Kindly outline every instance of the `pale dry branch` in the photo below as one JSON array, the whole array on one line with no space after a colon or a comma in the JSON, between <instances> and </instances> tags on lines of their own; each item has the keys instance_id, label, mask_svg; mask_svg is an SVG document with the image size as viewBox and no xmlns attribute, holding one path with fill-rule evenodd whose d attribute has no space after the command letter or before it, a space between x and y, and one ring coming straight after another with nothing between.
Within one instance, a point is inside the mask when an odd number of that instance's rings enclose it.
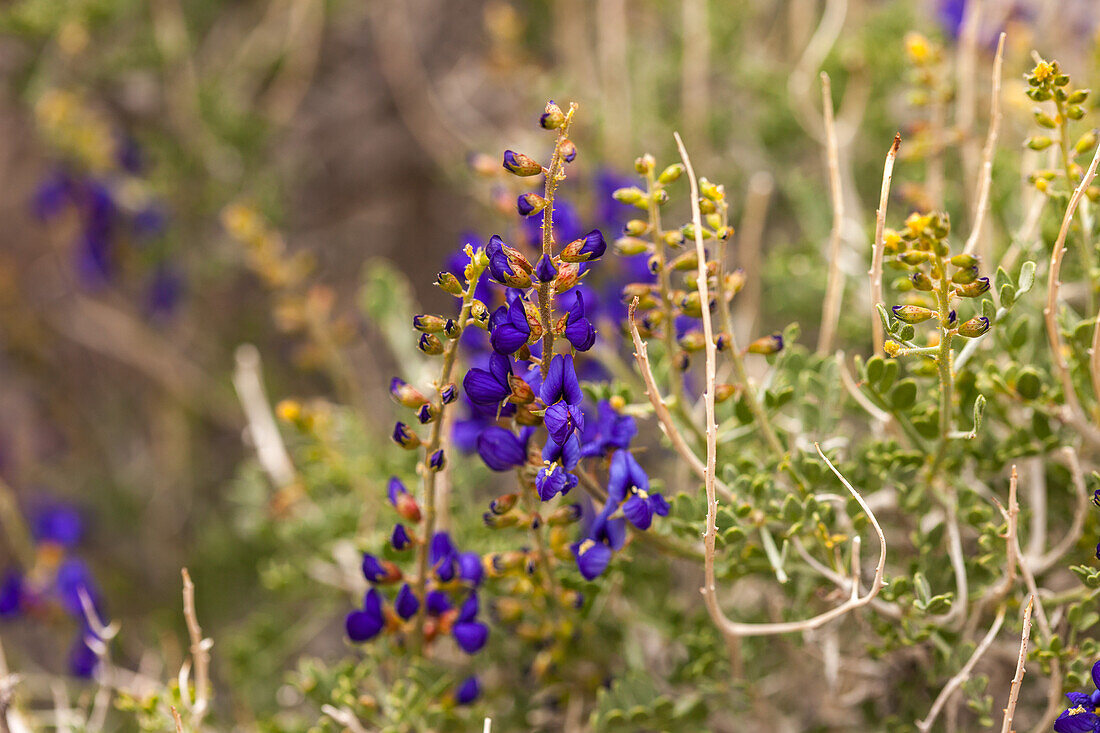
<instances>
[{"instance_id":1,"label":"pale dry branch","mask_svg":"<svg viewBox=\"0 0 1100 733\"><path fill-rule=\"evenodd\" d=\"M175 727L176 733L184 733L184 729L182 720L176 706L172 705L170 708L172 714Z\"/></svg>"},{"instance_id":2,"label":"pale dry branch","mask_svg":"<svg viewBox=\"0 0 1100 733\"><path fill-rule=\"evenodd\" d=\"M883 354L884 332L876 307L883 302L882 277L884 250L884 235L886 214L894 164L901 142L900 132L896 134L891 147L886 156L880 194L879 206L876 212L876 220L875 237L871 268L869 272L870 282L874 354Z\"/></svg>"},{"instance_id":3,"label":"pale dry branch","mask_svg":"<svg viewBox=\"0 0 1100 733\"><path fill-rule=\"evenodd\" d=\"M817 354L822 355L831 351L839 319L844 286L844 276L840 266L840 253L845 213L839 163L839 149L836 132L830 77L823 71L821 75L825 145L833 214L833 220L829 238L827 287L822 307L822 317L817 348Z\"/></svg>"},{"instance_id":4,"label":"pale dry branch","mask_svg":"<svg viewBox=\"0 0 1100 733\"><path fill-rule=\"evenodd\" d=\"M999 37L993 68L991 96L990 122L982 157L979 195L975 208L971 232L964 246L964 253L971 254L976 250L981 236L983 225L988 213L992 174L992 167L1002 114L1000 110L1000 93L1002 77L1003 55L1006 34L1002 32Z\"/></svg>"},{"instance_id":5,"label":"pale dry branch","mask_svg":"<svg viewBox=\"0 0 1100 733\"><path fill-rule=\"evenodd\" d=\"M1086 172L1070 198L1058 235L1053 247L1048 275L1048 291L1046 304L1044 310L1044 317L1053 363L1065 396L1065 407L1069 415L1087 424L1080 405L1066 359L1058 326L1056 312L1060 283L1060 270L1066 249L1065 244L1073 216L1086 190L1096 175L1097 167L1100 162L1100 147L1099 145Z\"/></svg>"},{"instance_id":6,"label":"pale dry branch","mask_svg":"<svg viewBox=\"0 0 1100 733\"><path fill-rule=\"evenodd\" d=\"M259 351L252 344L244 344L237 348L235 355L235 367L232 380L247 421L249 435L256 451L258 461L276 488L283 489L296 483L296 473L280 433L263 384Z\"/></svg>"},{"instance_id":7,"label":"pale dry branch","mask_svg":"<svg viewBox=\"0 0 1100 733\"><path fill-rule=\"evenodd\" d=\"M351 711L343 708L337 708L331 705L326 704L321 706L321 712L354 733L367 733L365 727Z\"/></svg>"},{"instance_id":8,"label":"pale dry branch","mask_svg":"<svg viewBox=\"0 0 1100 733\"><path fill-rule=\"evenodd\" d=\"M661 395L656 383L648 357L647 344L641 337L636 324L635 313L638 301L636 297L628 306L628 322L635 348L634 355L645 384L647 396L664 433L676 451L680 455L699 478L705 481L707 473L703 463L687 443L683 435L676 426L668 407ZM727 501L733 497L727 486L722 485L717 488Z\"/></svg>"},{"instance_id":9,"label":"pale dry branch","mask_svg":"<svg viewBox=\"0 0 1100 733\"><path fill-rule=\"evenodd\" d=\"M968 680L973 669L982 656L986 653L992 644L1003 623L1006 611L1006 606L1002 604L998 611L990 628L961 669L945 685L935 699L932 706L924 720L916 721L916 727L923 732L929 731L948 699L962 684Z\"/></svg>"},{"instance_id":10,"label":"pale dry branch","mask_svg":"<svg viewBox=\"0 0 1100 733\"><path fill-rule=\"evenodd\" d=\"M1077 452L1074 448L1067 446L1061 450L1070 471L1075 494L1076 503L1070 529L1055 546L1038 558L1029 558L1028 562L1035 574L1041 574L1052 567L1071 550L1081 537L1088 512L1089 499L1085 480Z\"/></svg>"},{"instance_id":11,"label":"pale dry branch","mask_svg":"<svg viewBox=\"0 0 1100 733\"><path fill-rule=\"evenodd\" d=\"M1031 596L1024 611L1023 617L1020 649L1015 673L1011 684L1008 701L1004 711L1001 733L1010 733L1015 710L1025 670L1024 666L1031 629L1031 616L1035 597Z\"/></svg>"},{"instance_id":12,"label":"pale dry branch","mask_svg":"<svg viewBox=\"0 0 1100 733\"><path fill-rule=\"evenodd\" d=\"M187 569L182 567L181 572L183 584L183 609L190 641L190 649L195 675L195 690L193 699L183 690L184 700L188 702L190 709L190 724L195 731L201 729L202 721L208 710L210 691L209 672L210 652L213 642L209 639L204 638L198 620L195 608L195 588Z\"/></svg>"}]
</instances>

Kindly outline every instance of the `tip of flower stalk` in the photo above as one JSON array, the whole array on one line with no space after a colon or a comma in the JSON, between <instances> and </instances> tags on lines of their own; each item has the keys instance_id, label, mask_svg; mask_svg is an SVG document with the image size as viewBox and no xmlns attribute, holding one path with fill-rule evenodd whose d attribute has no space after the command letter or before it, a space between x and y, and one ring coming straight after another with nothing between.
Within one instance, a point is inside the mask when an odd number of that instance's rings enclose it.
<instances>
[{"instance_id":1,"label":"tip of flower stalk","mask_svg":"<svg viewBox=\"0 0 1100 733\"><path fill-rule=\"evenodd\" d=\"M559 106L551 99L547 104L543 113L540 117L539 123L542 128L549 130L560 128L565 123L565 115Z\"/></svg>"}]
</instances>

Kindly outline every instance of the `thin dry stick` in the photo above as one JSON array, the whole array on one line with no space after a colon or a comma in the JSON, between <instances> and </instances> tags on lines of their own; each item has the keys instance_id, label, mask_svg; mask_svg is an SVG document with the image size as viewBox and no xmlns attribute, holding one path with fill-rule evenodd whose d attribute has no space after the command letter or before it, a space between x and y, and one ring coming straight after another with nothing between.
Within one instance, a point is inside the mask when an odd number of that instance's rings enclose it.
<instances>
[{"instance_id":1,"label":"thin dry stick","mask_svg":"<svg viewBox=\"0 0 1100 733\"><path fill-rule=\"evenodd\" d=\"M1060 286L1060 270L1065 251L1065 243L1073 216L1080 201L1096 174L1100 158L1100 146L1098 146L1086 173L1072 194L1064 216L1059 233L1053 248L1048 276L1048 295L1044 312L1044 316L1053 362L1065 395L1066 408L1071 415L1083 421L1083 413L1078 400L1061 342L1061 335L1057 325L1056 312L1058 293Z\"/></svg>"},{"instance_id":2,"label":"thin dry stick","mask_svg":"<svg viewBox=\"0 0 1100 733\"><path fill-rule=\"evenodd\" d=\"M900 133L896 133L894 140L885 160L880 196L879 206L876 213L876 221L875 238L871 269L868 273L870 277L871 302L874 351L875 354L883 354L884 330L875 306L883 302L882 277L884 250L884 234L886 213L894 163L897 156L901 141Z\"/></svg>"},{"instance_id":3,"label":"thin dry stick","mask_svg":"<svg viewBox=\"0 0 1100 733\"><path fill-rule=\"evenodd\" d=\"M243 344L235 350L235 366L232 381L248 423L249 434L256 451L258 461L276 488L282 489L293 485L296 481L296 472L281 436L264 387L261 369L261 361L258 349L250 344Z\"/></svg>"},{"instance_id":4,"label":"thin dry stick","mask_svg":"<svg viewBox=\"0 0 1100 733\"><path fill-rule=\"evenodd\" d=\"M971 232L964 247L964 253L971 254L976 250L988 211L992 176L992 164L1002 116L1000 109L1000 94L1002 75L1003 53L1006 34L1001 32L993 65L991 96L990 122L982 157L980 190L974 213L974 217Z\"/></svg>"},{"instance_id":5,"label":"thin dry stick","mask_svg":"<svg viewBox=\"0 0 1100 733\"><path fill-rule=\"evenodd\" d=\"M183 723L180 715L176 707L174 705L170 707L173 718L175 726L177 733L184 733Z\"/></svg>"},{"instance_id":6,"label":"thin dry stick","mask_svg":"<svg viewBox=\"0 0 1100 733\"><path fill-rule=\"evenodd\" d=\"M645 383L647 397L648 397L664 433L669 439L673 447L701 479L706 480L707 473L704 464L694 453L676 426L656 384L648 357L646 342L641 339L636 323L635 315L638 299L634 298L628 307L628 321L635 349L634 355ZM724 484L718 490L728 502L733 495Z\"/></svg>"},{"instance_id":7,"label":"thin dry stick","mask_svg":"<svg viewBox=\"0 0 1100 733\"><path fill-rule=\"evenodd\" d=\"M992 625L962 668L947 683L937 696L925 719L916 723L916 727L923 732L929 731L948 699L962 684L968 680L975 665L991 646L1003 623L1007 607L1002 603Z\"/></svg>"},{"instance_id":8,"label":"thin dry stick","mask_svg":"<svg viewBox=\"0 0 1100 733\"><path fill-rule=\"evenodd\" d=\"M1001 733L1010 733L1012 722L1024 674L1024 668L1031 627L1031 615L1035 597L1031 596L1024 611L1020 647L1015 674L1011 684L1008 703L1004 710L1005 714L1003 720Z\"/></svg>"},{"instance_id":9,"label":"thin dry stick","mask_svg":"<svg viewBox=\"0 0 1100 733\"><path fill-rule=\"evenodd\" d=\"M818 445L814 443L820 456L866 512L878 536L880 544L880 555L871 589L866 596L858 596L859 577L853 577L853 595L841 605L812 618L797 622L750 624L734 622L725 616L718 603L715 584L715 554L717 501L715 487L715 479L717 448L717 424L715 414L715 375L717 355L709 309L704 307L702 313L705 342L705 370L706 388L704 394L706 417L707 458L704 482L707 499L707 520L704 536L704 586L702 591L709 614L721 633L728 637L768 635L804 631L816 628L870 602L882 588L886 553L885 539L876 517L862 498L825 456ZM706 271L706 256L702 238L702 228L698 184L693 167L679 134L673 133L690 182L693 221L699 266L697 285L701 303L709 303L709 290ZM858 542L853 542L853 554L859 554ZM858 559L853 559L853 566L858 568Z\"/></svg>"},{"instance_id":10,"label":"thin dry stick","mask_svg":"<svg viewBox=\"0 0 1100 733\"><path fill-rule=\"evenodd\" d=\"M182 567L181 572L183 583L183 609L190 640L190 648L195 675L195 698L190 704L190 721L193 729L197 730L201 728L202 721L208 708L210 690L209 681L209 668L210 656L209 651L213 643L210 639L205 639L198 621L195 606L195 588L187 569ZM185 699L190 697L186 694Z\"/></svg>"},{"instance_id":11,"label":"thin dry stick","mask_svg":"<svg viewBox=\"0 0 1100 733\"><path fill-rule=\"evenodd\" d=\"M351 711L343 708L337 708L331 705L326 704L321 706L321 712L334 720L344 726L353 733L366 733L366 730L362 724Z\"/></svg>"},{"instance_id":12,"label":"thin dry stick","mask_svg":"<svg viewBox=\"0 0 1100 733\"><path fill-rule=\"evenodd\" d=\"M845 212L839 165L839 150L837 141L830 79L826 72L820 74L822 85L822 98L826 153L833 213L833 219L829 243L827 287L822 308L822 318L817 349L819 356L831 351L839 319L844 283L844 278L840 266L840 252Z\"/></svg>"},{"instance_id":13,"label":"thin dry stick","mask_svg":"<svg viewBox=\"0 0 1100 733\"><path fill-rule=\"evenodd\" d=\"M1041 574L1058 562L1066 553L1070 551L1081 537L1085 520L1088 513L1088 506L1089 502L1087 489L1081 466L1075 449L1067 446L1062 451L1071 474L1076 500L1075 510L1070 529L1053 548L1038 558L1029 558L1028 562L1035 574Z\"/></svg>"}]
</instances>

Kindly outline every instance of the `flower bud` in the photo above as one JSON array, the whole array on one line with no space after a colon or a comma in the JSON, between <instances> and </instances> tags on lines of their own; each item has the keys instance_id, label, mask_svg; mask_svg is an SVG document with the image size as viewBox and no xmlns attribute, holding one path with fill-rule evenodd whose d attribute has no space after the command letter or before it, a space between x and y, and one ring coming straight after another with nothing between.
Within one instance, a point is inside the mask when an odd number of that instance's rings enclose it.
<instances>
[{"instance_id":1,"label":"flower bud","mask_svg":"<svg viewBox=\"0 0 1100 733\"><path fill-rule=\"evenodd\" d=\"M914 288L921 291L931 291L933 288L933 284L930 277L925 273L921 271L916 271L910 276L910 280Z\"/></svg>"},{"instance_id":2,"label":"flower bud","mask_svg":"<svg viewBox=\"0 0 1100 733\"><path fill-rule=\"evenodd\" d=\"M682 230L677 229L664 232L663 239L665 244L671 247L679 247L683 245L685 240Z\"/></svg>"},{"instance_id":3,"label":"flower bud","mask_svg":"<svg viewBox=\"0 0 1100 733\"><path fill-rule=\"evenodd\" d=\"M391 381L390 388L391 396L400 404L406 407L415 408L428 401L428 398L403 380L395 376Z\"/></svg>"},{"instance_id":4,"label":"flower bud","mask_svg":"<svg viewBox=\"0 0 1100 733\"><path fill-rule=\"evenodd\" d=\"M415 449L420 445L420 441L417 435L412 431L403 422L396 422L391 438L400 446L408 450Z\"/></svg>"},{"instance_id":5,"label":"flower bud","mask_svg":"<svg viewBox=\"0 0 1100 733\"><path fill-rule=\"evenodd\" d=\"M441 403L445 405L453 403L457 398L458 394L456 386L454 383L449 383L440 390Z\"/></svg>"},{"instance_id":6,"label":"flower bud","mask_svg":"<svg viewBox=\"0 0 1100 733\"><path fill-rule=\"evenodd\" d=\"M673 367L680 372L686 372L690 367L690 355L685 351L680 350L673 357Z\"/></svg>"},{"instance_id":7,"label":"flower bud","mask_svg":"<svg viewBox=\"0 0 1100 733\"><path fill-rule=\"evenodd\" d=\"M740 267L733 272L726 275L726 293L731 296L734 295L742 290L746 282L746 277L744 272Z\"/></svg>"},{"instance_id":8,"label":"flower bud","mask_svg":"<svg viewBox=\"0 0 1100 733\"><path fill-rule=\"evenodd\" d=\"M461 328L455 319L446 319L443 330L445 336L450 339L457 339L461 334Z\"/></svg>"},{"instance_id":9,"label":"flower bud","mask_svg":"<svg viewBox=\"0 0 1100 733\"><path fill-rule=\"evenodd\" d=\"M441 341L436 335L428 333L423 333L418 342L418 346L419 350L428 355L438 355L443 353L443 345Z\"/></svg>"},{"instance_id":10,"label":"flower bud","mask_svg":"<svg viewBox=\"0 0 1100 733\"><path fill-rule=\"evenodd\" d=\"M648 153L636 159L634 165L636 172L641 175L645 175L653 170L655 166L655 160L653 156Z\"/></svg>"},{"instance_id":11,"label":"flower bud","mask_svg":"<svg viewBox=\"0 0 1100 733\"><path fill-rule=\"evenodd\" d=\"M440 415L440 410L429 402L424 402L416 411L417 420L422 424L429 424L436 421Z\"/></svg>"},{"instance_id":12,"label":"flower bud","mask_svg":"<svg viewBox=\"0 0 1100 733\"><path fill-rule=\"evenodd\" d=\"M957 321L957 312L954 310L950 310L948 316L946 326L948 328L952 328L956 325Z\"/></svg>"},{"instance_id":13,"label":"flower bud","mask_svg":"<svg viewBox=\"0 0 1100 733\"><path fill-rule=\"evenodd\" d=\"M1080 106L1076 105L1072 105L1067 108L1065 113L1068 118L1076 121L1081 119L1084 117L1085 113L1084 109Z\"/></svg>"},{"instance_id":14,"label":"flower bud","mask_svg":"<svg viewBox=\"0 0 1100 733\"><path fill-rule=\"evenodd\" d=\"M441 471L445 464L445 455L444 450L440 449L432 453L428 460L428 465L431 470L435 472Z\"/></svg>"},{"instance_id":15,"label":"flower bud","mask_svg":"<svg viewBox=\"0 0 1100 733\"><path fill-rule=\"evenodd\" d=\"M539 282L542 283L547 283L551 282L556 278L558 273L549 254L542 254L535 267L534 271Z\"/></svg>"},{"instance_id":16,"label":"flower bud","mask_svg":"<svg viewBox=\"0 0 1100 733\"><path fill-rule=\"evenodd\" d=\"M982 335L989 330L990 326L988 318L981 316L977 316L966 321L959 325L958 330L958 335L968 338L975 338Z\"/></svg>"},{"instance_id":17,"label":"flower bud","mask_svg":"<svg viewBox=\"0 0 1100 733\"><path fill-rule=\"evenodd\" d=\"M564 247L560 253L560 259L565 262L571 262L578 263L590 261L600 258L606 252L606 244L600 230L594 229L582 237L575 240Z\"/></svg>"},{"instance_id":18,"label":"flower bud","mask_svg":"<svg viewBox=\"0 0 1100 733\"><path fill-rule=\"evenodd\" d=\"M625 224L623 230L623 234L629 237L641 237L649 231L649 223L641 219L632 219Z\"/></svg>"},{"instance_id":19,"label":"flower bud","mask_svg":"<svg viewBox=\"0 0 1100 733\"><path fill-rule=\"evenodd\" d=\"M914 305L896 305L892 307L892 311L895 317L905 323L915 324L923 322L930 319L936 315L935 311L930 309Z\"/></svg>"},{"instance_id":20,"label":"flower bud","mask_svg":"<svg viewBox=\"0 0 1100 733\"><path fill-rule=\"evenodd\" d=\"M618 254L622 256L631 256L644 253L649 250L650 244L644 240L631 236L625 236L617 239L614 244L615 249Z\"/></svg>"},{"instance_id":21,"label":"flower bud","mask_svg":"<svg viewBox=\"0 0 1100 733\"><path fill-rule=\"evenodd\" d=\"M577 150L575 145L570 139L564 139L560 145L560 153L563 160L567 163L572 163L575 159L577 155Z\"/></svg>"},{"instance_id":22,"label":"flower bud","mask_svg":"<svg viewBox=\"0 0 1100 733\"><path fill-rule=\"evenodd\" d=\"M540 117L539 123L541 127L548 130L557 129L563 125L566 117L560 107L551 100L547 104L544 112Z\"/></svg>"},{"instance_id":23,"label":"flower bud","mask_svg":"<svg viewBox=\"0 0 1100 733\"><path fill-rule=\"evenodd\" d=\"M417 502L413 496L407 493L400 493L395 496L395 500L394 504L396 512L403 518L410 522L417 523L421 521L421 512Z\"/></svg>"},{"instance_id":24,"label":"flower bud","mask_svg":"<svg viewBox=\"0 0 1100 733\"><path fill-rule=\"evenodd\" d=\"M720 240L725 241L729 240L732 236L734 232L734 227L727 225L715 227L715 231L716 235Z\"/></svg>"},{"instance_id":25,"label":"flower bud","mask_svg":"<svg viewBox=\"0 0 1100 733\"><path fill-rule=\"evenodd\" d=\"M974 266L957 270L951 277L951 282L958 284L968 284L974 282L978 277L979 269L977 265Z\"/></svg>"},{"instance_id":26,"label":"flower bud","mask_svg":"<svg viewBox=\"0 0 1100 733\"><path fill-rule=\"evenodd\" d=\"M498 497L490 502L490 511L495 515L502 515L506 513L516 506L518 499L518 493L510 493Z\"/></svg>"},{"instance_id":27,"label":"flower bud","mask_svg":"<svg viewBox=\"0 0 1100 733\"><path fill-rule=\"evenodd\" d=\"M438 273L435 283L443 291L455 296L461 296L465 293L462 285L456 276L452 273L444 271Z\"/></svg>"},{"instance_id":28,"label":"flower bud","mask_svg":"<svg viewBox=\"0 0 1100 733\"><path fill-rule=\"evenodd\" d=\"M555 291L560 294L568 291L578 284L581 278L581 265L577 263L563 263L558 270L558 275L554 282Z\"/></svg>"},{"instance_id":29,"label":"flower bud","mask_svg":"<svg viewBox=\"0 0 1100 733\"><path fill-rule=\"evenodd\" d=\"M762 337L752 342L746 349L750 353L768 355L776 353L782 350L784 346L783 336L779 333L774 333L768 336Z\"/></svg>"},{"instance_id":30,"label":"flower bud","mask_svg":"<svg viewBox=\"0 0 1100 733\"><path fill-rule=\"evenodd\" d=\"M898 254L897 259L900 262L907 265L914 266L930 262L935 256L930 252L918 250L910 250Z\"/></svg>"},{"instance_id":31,"label":"flower bud","mask_svg":"<svg viewBox=\"0 0 1100 733\"><path fill-rule=\"evenodd\" d=\"M1094 149L1097 143L1097 130L1093 129L1083 134L1075 144L1073 149L1076 154L1081 154Z\"/></svg>"},{"instance_id":32,"label":"flower bud","mask_svg":"<svg viewBox=\"0 0 1100 733\"><path fill-rule=\"evenodd\" d=\"M542 211L546 206L546 200L538 194L529 192L519 196L517 200L517 210L520 215L526 217L532 216Z\"/></svg>"},{"instance_id":33,"label":"flower bud","mask_svg":"<svg viewBox=\"0 0 1100 733\"><path fill-rule=\"evenodd\" d=\"M483 522L487 527L495 529L514 527L520 526L525 518L520 512L511 512L499 515L489 512L485 512L482 516Z\"/></svg>"},{"instance_id":34,"label":"flower bud","mask_svg":"<svg viewBox=\"0 0 1100 733\"><path fill-rule=\"evenodd\" d=\"M683 164L679 163L675 163L665 168L658 176L658 182L662 184L667 184L675 182L681 177L685 170Z\"/></svg>"},{"instance_id":35,"label":"flower bud","mask_svg":"<svg viewBox=\"0 0 1100 733\"><path fill-rule=\"evenodd\" d=\"M966 297L971 298L978 297L990 289L989 277L982 277L970 283L956 286L955 289L956 293L962 297Z\"/></svg>"},{"instance_id":36,"label":"flower bud","mask_svg":"<svg viewBox=\"0 0 1100 733\"><path fill-rule=\"evenodd\" d=\"M515 175L522 177L527 177L541 174L543 170L542 165L527 155L509 150L506 150L503 159L503 167L507 170Z\"/></svg>"},{"instance_id":37,"label":"flower bud","mask_svg":"<svg viewBox=\"0 0 1100 733\"><path fill-rule=\"evenodd\" d=\"M1068 95L1067 102L1071 104L1080 104L1085 102L1090 92L1090 89L1078 89Z\"/></svg>"},{"instance_id":38,"label":"flower bud","mask_svg":"<svg viewBox=\"0 0 1100 733\"><path fill-rule=\"evenodd\" d=\"M722 383L715 386L715 400L717 403L721 403L739 394L741 390L739 386L726 383Z\"/></svg>"},{"instance_id":39,"label":"flower bud","mask_svg":"<svg viewBox=\"0 0 1100 733\"><path fill-rule=\"evenodd\" d=\"M724 186L718 184L714 184L704 177L699 179L699 188L702 196L713 201L720 201L724 199Z\"/></svg>"},{"instance_id":40,"label":"flower bud","mask_svg":"<svg viewBox=\"0 0 1100 733\"><path fill-rule=\"evenodd\" d=\"M396 524L391 535L391 546L397 551L402 551L411 547L414 542L412 538L404 526L400 524Z\"/></svg>"},{"instance_id":41,"label":"flower bud","mask_svg":"<svg viewBox=\"0 0 1100 733\"><path fill-rule=\"evenodd\" d=\"M678 344L686 351L693 352L702 350L705 346L706 340L704 335L701 331L695 330L687 332L678 339Z\"/></svg>"},{"instance_id":42,"label":"flower bud","mask_svg":"<svg viewBox=\"0 0 1100 733\"><path fill-rule=\"evenodd\" d=\"M1024 145L1030 149L1036 151L1040 151L1049 147L1053 141L1049 136L1031 136L1025 140Z\"/></svg>"},{"instance_id":43,"label":"flower bud","mask_svg":"<svg viewBox=\"0 0 1100 733\"><path fill-rule=\"evenodd\" d=\"M950 258L949 263L957 267L964 268L975 266L979 264L979 258L970 254L962 253Z\"/></svg>"},{"instance_id":44,"label":"flower bud","mask_svg":"<svg viewBox=\"0 0 1100 733\"><path fill-rule=\"evenodd\" d=\"M581 504L569 504L564 506L560 507L547 517L546 522L549 526L558 526L571 524L579 520L581 516Z\"/></svg>"},{"instance_id":45,"label":"flower bud","mask_svg":"<svg viewBox=\"0 0 1100 733\"><path fill-rule=\"evenodd\" d=\"M656 275L661 272L663 261L662 255L655 253L649 257L647 261L647 268L649 272Z\"/></svg>"},{"instance_id":46,"label":"flower bud","mask_svg":"<svg viewBox=\"0 0 1100 733\"><path fill-rule=\"evenodd\" d=\"M646 193L637 187L626 187L615 190L612 195L615 200L625 204L631 204L636 205L646 202Z\"/></svg>"},{"instance_id":47,"label":"flower bud","mask_svg":"<svg viewBox=\"0 0 1100 733\"><path fill-rule=\"evenodd\" d=\"M490 321L491 315L486 305L480 300L475 299L471 301L470 314L471 317L479 326L486 327Z\"/></svg>"},{"instance_id":48,"label":"flower bud","mask_svg":"<svg viewBox=\"0 0 1100 733\"><path fill-rule=\"evenodd\" d=\"M672 260L671 265L674 270L683 271L698 270L698 254L696 250L690 250L683 253Z\"/></svg>"},{"instance_id":49,"label":"flower bud","mask_svg":"<svg viewBox=\"0 0 1100 733\"><path fill-rule=\"evenodd\" d=\"M1036 123L1040 126L1049 129L1053 129L1057 127L1057 124L1054 119L1047 114L1040 108L1033 109L1033 113Z\"/></svg>"},{"instance_id":50,"label":"flower bud","mask_svg":"<svg viewBox=\"0 0 1100 733\"><path fill-rule=\"evenodd\" d=\"M413 316L413 327L417 330L426 333L437 333L443 331L447 319L435 315L422 314Z\"/></svg>"}]
</instances>

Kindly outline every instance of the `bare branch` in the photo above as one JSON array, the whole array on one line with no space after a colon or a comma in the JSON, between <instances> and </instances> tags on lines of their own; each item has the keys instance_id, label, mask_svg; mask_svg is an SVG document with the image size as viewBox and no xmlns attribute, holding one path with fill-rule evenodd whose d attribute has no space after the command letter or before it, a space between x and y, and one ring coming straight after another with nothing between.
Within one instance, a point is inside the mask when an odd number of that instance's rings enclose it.
<instances>
[{"instance_id":1,"label":"bare branch","mask_svg":"<svg viewBox=\"0 0 1100 733\"><path fill-rule=\"evenodd\" d=\"M833 219L829 243L827 287L822 307L822 318L817 349L819 356L831 351L839 319L841 302L843 297L844 277L840 267L840 251L845 213L839 163L839 150L835 126L830 77L823 71L821 75L826 154L833 213Z\"/></svg>"},{"instance_id":2,"label":"bare branch","mask_svg":"<svg viewBox=\"0 0 1100 733\"><path fill-rule=\"evenodd\" d=\"M1031 596L1024 610L1020 649L1015 674L1011 684L1008 703L1004 710L1005 714L1002 725L1001 733L1010 733L1012 722L1025 670L1024 666L1031 627L1031 615L1035 597Z\"/></svg>"},{"instance_id":3,"label":"bare branch","mask_svg":"<svg viewBox=\"0 0 1100 733\"><path fill-rule=\"evenodd\" d=\"M875 307L883 302L882 285L882 274L884 251L884 234L886 213L892 177L893 168L901 142L900 133L896 133L894 140L885 160L879 204L876 214L875 240L871 268L869 272L870 280L874 354L883 354L884 336L883 327Z\"/></svg>"},{"instance_id":4,"label":"bare branch","mask_svg":"<svg viewBox=\"0 0 1100 733\"><path fill-rule=\"evenodd\" d=\"M982 157L980 190L975 209L971 232L962 251L971 255L977 248L985 218L988 212L992 175L992 166L1002 115L1000 109L1000 94L1002 75L1003 53L1006 34L1002 32L999 39L993 67L991 94L990 122Z\"/></svg>"},{"instance_id":5,"label":"bare branch","mask_svg":"<svg viewBox=\"0 0 1100 733\"><path fill-rule=\"evenodd\" d=\"M197 731L201 728L203 718L208 710L210 690L209 673L210 649L213 643L210 639L205 639L198 621L195 606L195 588L187 569L182 567L181 572L183 583L183 609L190 640L190 648L195 674L195 694L192 702L186 691L181 691L190 707L190 721L193 729Z\"/></svg>"}]
</instances>

